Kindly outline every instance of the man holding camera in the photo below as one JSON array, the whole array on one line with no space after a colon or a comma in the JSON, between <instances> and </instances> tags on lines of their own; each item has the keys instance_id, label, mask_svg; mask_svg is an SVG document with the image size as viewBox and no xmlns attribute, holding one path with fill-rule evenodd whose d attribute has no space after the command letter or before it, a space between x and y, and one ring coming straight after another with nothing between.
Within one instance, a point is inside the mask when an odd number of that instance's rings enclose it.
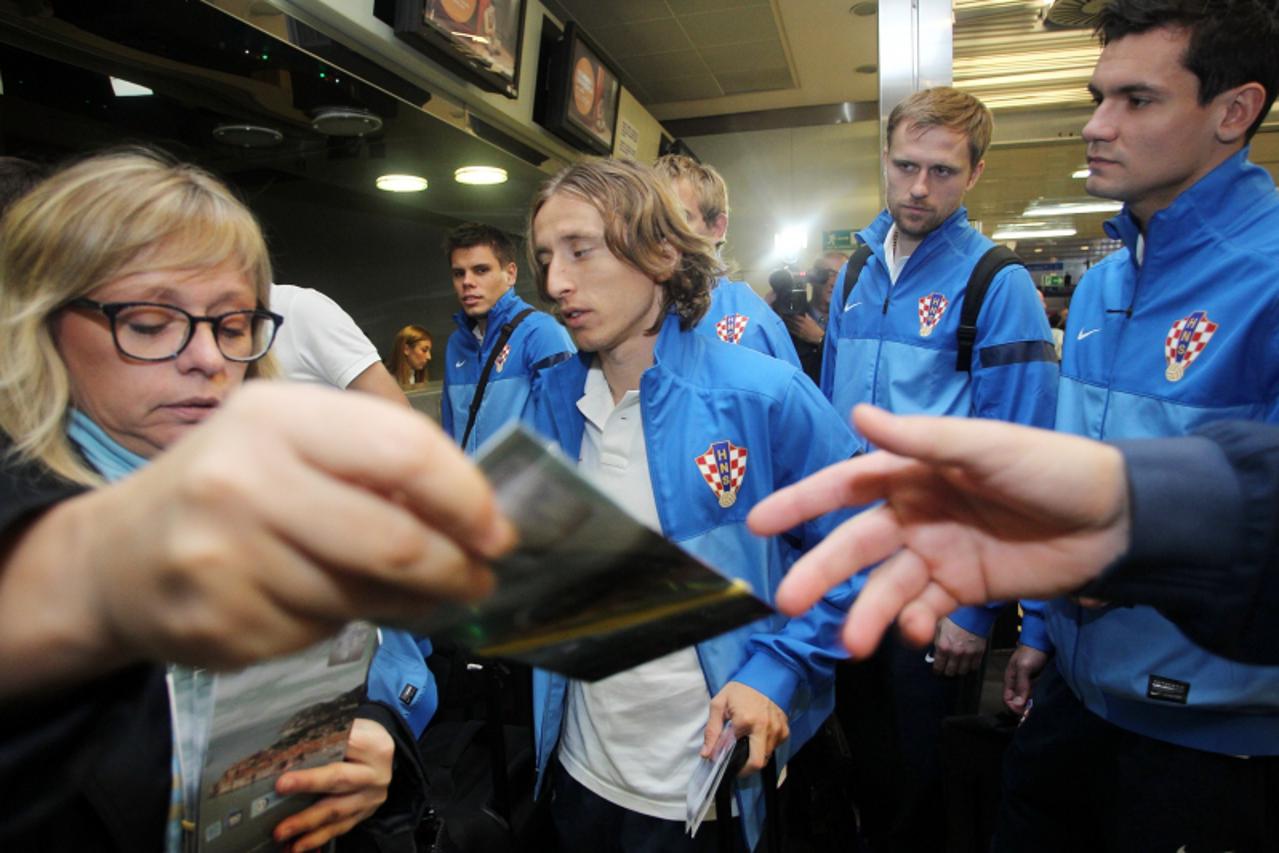
<instances>
[{"instance_id":1,"label":"man holding camera","mask_svg":"<svg viewBox=\"0 0 1279 853\"><path fill-rule=\"evenodd\" d=\"M816 383L820 383L823 348L830 306L836 278L839 272L848 259L848 254L836 251L828 251L818 258L806 276L806 282L811 288L811 297L804 311L788 315L784 319L799 357L802 369Z\"/></svg>"},{"instance_id":2,"label":"man holding camera","mask_svg":"<svg viewBox=\"0 0 1279 853\"><path fill-rule=\"evenodd\" d=\"M984 417L1049 428L1054 423L1058 367L1049 326L1029 274L1021 264L1005 266L989 277L972 274L994 243L969 225L962 199L982 175L993 123L989 110L976 98L952 88L938 87L915 93L898 105L889 116L883 162L888 209L858 235L865 264L849 263L838 278L824 345L821 389L846 418L857 403L872 403L895 413ZM903 769L882 846L895 850L937 850L945 844L938 837L920 834L942 830L933 812L942 807L937 749L942 719L955 711L961 689L958 677L979 669L998 608L962 608L939 623L932 648L925 653L889 640L880 651L872 668L856 667L850 679L867 679L890 696L898 766ZM975 308L977 281L989 281L974 326L961 343L960 325L971 282ZM882 739L878 730L865 738ZM857 278L846 285L850 269Z\"/></svg>"}]
</instances>

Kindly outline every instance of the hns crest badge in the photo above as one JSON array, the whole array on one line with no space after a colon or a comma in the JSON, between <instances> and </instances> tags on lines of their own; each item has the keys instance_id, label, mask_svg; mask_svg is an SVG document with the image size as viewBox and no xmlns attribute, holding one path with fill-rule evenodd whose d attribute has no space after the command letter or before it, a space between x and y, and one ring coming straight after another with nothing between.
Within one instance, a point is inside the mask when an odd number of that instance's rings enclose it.
<instances>
[{"instance_id":1,"label":"hns crest badge","mask_svg":"<svg viewBox=\"0 0 1279 853\"><path fill-rule=\"evenodd\" d=\"M734 505L746 468L748 452L745 447L737 447L727 440L712 442L706 452L696 457L695 462L700 472L715 495L721 508L728 508Z\"/></svg>"},{"instance_id":2,"label":"hns crest badge","mask_svg":"<svg viewBox=\"0 0 1279 853\"><path fill-rule=\"evenodd\" d=\"M495 360L494 365L497 372L501 373L510 355L510 344L505 344Z\"/></svg>"},{"instance_id":3,"label":"hns crest badge","mask_svg":"<svg viewBox=\"0 0 1279 853\"><path fill-rule=\"evenodd\" d=\"M930 336L948 307L949 302L941 293L935 292L919 299L919 307L918 311L920 324L919 334L922 338Z\"/></svg>"},{"instance_id":4,"label":"hns crest badge","mask_svg":"<svg viewBox=\"0 0 1279 853\"><path fill-rule=\"evenodd\" d=\"M721 318L715 325L716 332L719 338L730 345L739 343L749 323L749 316L735 313L730 313Z\"/></svg>"},{"instance_id":5,"label":"hns crest badge","mask_svg":"<svg viewBox=\"0 0 1279 853\"><path fill-rule=\"evenodd\" d=\"M1205 311L1197 311L1175 322L1171 328L1165 340L1166 379L1171 382L1179 382L1183 377L1186 370L1205 348L1219 326L1209 320Z\"/></svg>"}]
</instances>

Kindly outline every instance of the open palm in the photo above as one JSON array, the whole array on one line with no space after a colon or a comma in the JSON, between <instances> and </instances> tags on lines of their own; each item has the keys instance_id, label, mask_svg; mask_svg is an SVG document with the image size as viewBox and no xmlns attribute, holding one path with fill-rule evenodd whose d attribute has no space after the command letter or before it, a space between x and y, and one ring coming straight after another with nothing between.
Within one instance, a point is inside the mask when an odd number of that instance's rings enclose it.
<instances>
[{"instance_id":1,"label":"open palm","mask_svg":"<svg viewBox=\"0 0 1279 853\"><path fill-rule=\"evenodd\" d=\"M1127 543L1127 502L1122 458L1117 450L1085 439L984 420L893 416L868 406L858 406L853 418L859 431L882 450L831 467L765 500L748 519L755 533L772 534L839 507L876 504L844 524L794 566L777 593L778 606L790 613L803 612L830 588L864 568L884 561L870 576L851 613L844 640L855 655L869 654L894 618L908 638L922 645L931 639L936 621L959 606L1022 597L1043 598L1078 589L1122 553Z\"/></svg>"}]
</instances>

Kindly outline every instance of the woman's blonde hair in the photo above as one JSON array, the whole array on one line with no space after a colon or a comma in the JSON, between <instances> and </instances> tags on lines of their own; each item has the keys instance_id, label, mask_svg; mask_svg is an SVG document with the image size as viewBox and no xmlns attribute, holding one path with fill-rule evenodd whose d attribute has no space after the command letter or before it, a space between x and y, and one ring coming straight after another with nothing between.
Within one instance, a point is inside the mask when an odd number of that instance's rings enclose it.
<instances>
[{"instance_id":1,"label":"woman's blonde hair","mask_svg":"<svg viewBox=\"0 0 1279 853\"><path fill-rule=\"evenodd\" d=\"M400 329L393 342L388 369L401 386L411 386L427 380L429 376L429 366L423 369L420 379L416 376L416 372L409 363L404 353L406 349L413 349L422 339L432 343L432 337L429 331L419 325L409 324Z\"/></svg>"},{"instance_id":2,"label":"woman's blonde hair","mask_svg":"<svg viewBox=\"0 0 1279 853\"><path fill-rule=\"evenodd\" d=\"M219 181L204 171L148 148L108 150L60 169L13 204L0 221L0 429L7 433L19 458L40 463L67 480L92 485L102 482L72 447L65 434L72 392L68 372L54 342L52 317L69 302L108 282L139 272L161 270L210 270L229 266L244 276L255 291L260 307L269 307L271 267L263 235L253 214ZM275 372L269 357L248 366L247 377L270 375Z\"/></svg>"},{"instance_id":3,"label":"woman's blonde hair","mask_svg":"<svg viewBox=\"0 0 1279 853\"><path fill-rule=\"evenodd\" d=\"M714 244L691 229L667 179L648 166L629 160L589 158L570 165L542 185L532 204L527 225L527 250L540 296L549 301L545 269L537 260L533 236L533 222L540 209L556 194L572 195L596 208L604 223L604 235L607 248L613 255L661 284L663 313L678 313L684 330L693 327L707 311L715 279L725 271L715 252ZM657 333L664 319L663 315L648 333ZM672 252L677 259L672 269Z\"/></svg>"}]
</instances>

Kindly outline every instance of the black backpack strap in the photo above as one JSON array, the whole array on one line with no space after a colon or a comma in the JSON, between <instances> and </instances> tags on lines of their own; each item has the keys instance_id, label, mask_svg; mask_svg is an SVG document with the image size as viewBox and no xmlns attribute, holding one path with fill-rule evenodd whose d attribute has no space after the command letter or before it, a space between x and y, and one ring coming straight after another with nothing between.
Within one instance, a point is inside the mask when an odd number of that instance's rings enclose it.
<instances>
[{"instance_id":1,"label":"black backpack strap","mask_svg":"<svg viewBox=\"0 0 1279 853\"><path fill-rule=\"evenodd\" d=\"M465 449L477 417L488 381L496 360L501 351L508 341L518 325L529 315L536 310L530 307L525 309L502 326L498 337L483 368L469 409L468 418L461 443L461 447Z\"/></svg>"},{"instance_id":2,"label":"black backpack strap","mask_svg":"<svg viewBox=\"0 0 1279 853\"><path fill-rule=\"evenodd\" d=\"M858 247L847 263L846 267L844 284L839 305L841 309L846 307L848 299L865 265L873 252L867 243L859 243Z\"/></svg>"},{"instance_id":3,"label":"black backpack strap","mask_svg":"<svg viewBox=\"0 0 1279 853\"><path fill-rule=\"evenodd\" d=\"M962 372L971 371L973 350L977 334L977 320L990 285L997 272L1010 265L1021 265L1022 261L1013 251L1002 245L996 245L988 250L978 261L968 280L957 333L957 347L956 370Z\"/></svg>"}]
</instances>

